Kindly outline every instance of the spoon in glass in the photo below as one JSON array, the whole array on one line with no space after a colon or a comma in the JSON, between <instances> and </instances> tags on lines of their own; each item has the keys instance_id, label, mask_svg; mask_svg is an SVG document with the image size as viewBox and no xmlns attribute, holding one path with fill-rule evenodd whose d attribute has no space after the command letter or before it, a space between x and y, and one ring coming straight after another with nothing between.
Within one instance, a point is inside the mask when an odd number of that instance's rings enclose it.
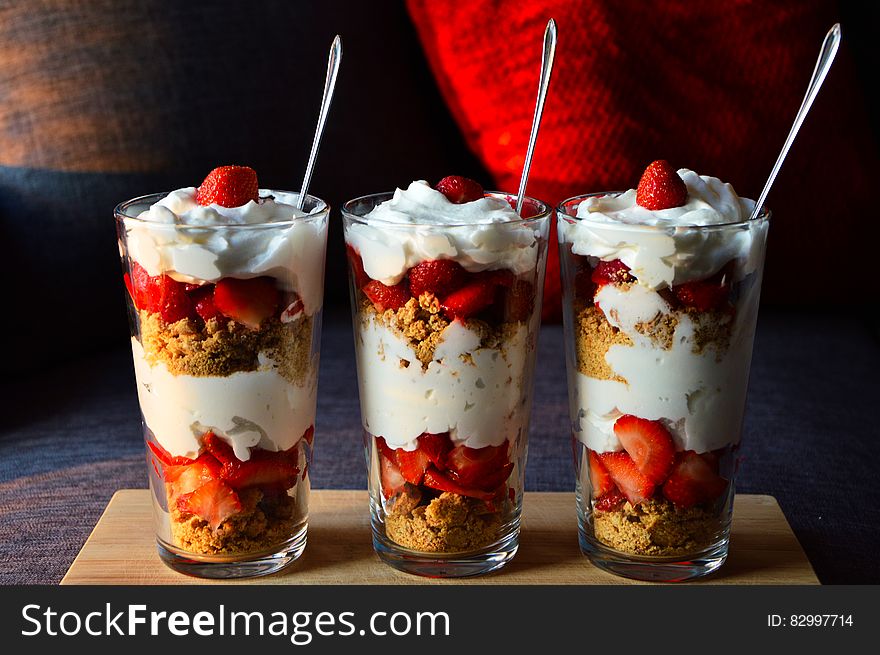
<instances>
[{"instance_id":1,"label":"spoon in glass","mask_svg":"<svg viewBox=\"0 0 880 655\"><path fill-rule=\"evenodd\" d=\"M336 35L332 43L329 54L328 65L320 111L309 158L297 204L297 209L302 210L312 176L330 105L332 100L342 55L342 43L340 35Z\"/></svg>"},{"instance_id":2,"label":"spoon in glass","mask_svg":"<svg viewBox=\"0 0 880 655\"><path fill-rule=\"evenodd\" d=\"M557 42L557 29L555 21L551 17L546 27L544 37L542 60L538 94L527 150L516 202L516 213L521 216L523 202L533 154L551 76Z\"/></svg>"},{"instance_id":3,"label":"spoon in glass","mask_svg":"<svg viewBox=\"0 0 880 655\"><path fill-rule=\"evenodd\" d=\"M770 189L793 142L825 79L839 48L841 37L840 23L835 23L826 35L806 93L787 138L758 199L749 220L753 220L759 215Z\"/></svg>"}]
</instances>

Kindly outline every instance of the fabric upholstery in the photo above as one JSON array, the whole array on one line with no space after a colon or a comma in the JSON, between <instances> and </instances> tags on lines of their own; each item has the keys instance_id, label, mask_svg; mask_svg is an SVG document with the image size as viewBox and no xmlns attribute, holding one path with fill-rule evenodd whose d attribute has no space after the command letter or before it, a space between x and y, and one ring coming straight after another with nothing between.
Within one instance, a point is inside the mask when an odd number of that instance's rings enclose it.
<instances>
[{"instance_id":1,"label":"fabric upholstery","mask_svg":"<svg viewBox=\"0 0 880 655\"><path fill-rule=\"evenodd\" d=\"M679 0L648 4L634 0L548 0L526 3L494 1L408 0L407 4L441 90L469 144L502 190L517 190L533 115L545 25L552 16L558 24L559 36L553 75L528 187L529 194L554 203L582 193L633 188L648 162L659 159L731 182L741 195L756 199L775 160L803 96L824 35L841 14L834 3L813 1L696 3ZM880 170L874 130L865 111L865 99L845 36L841 53L767 202L775 214L765 285L765 299L774 304L808 303L825 294L841 305L861 298L857 287L840 288L832 278L821 278L808 285L794 284L789 273L814 246L818 235L830 253L847 249L854 229L862 224L861 200ZM560 290L554 239L544 300L545 316L558 316ZM865 258L847 262L856 277L868 272ZM816 192L834 195L834 203L817 202ZM844 35L857 28L844 22Z\"/></svg>"}]
</instances>

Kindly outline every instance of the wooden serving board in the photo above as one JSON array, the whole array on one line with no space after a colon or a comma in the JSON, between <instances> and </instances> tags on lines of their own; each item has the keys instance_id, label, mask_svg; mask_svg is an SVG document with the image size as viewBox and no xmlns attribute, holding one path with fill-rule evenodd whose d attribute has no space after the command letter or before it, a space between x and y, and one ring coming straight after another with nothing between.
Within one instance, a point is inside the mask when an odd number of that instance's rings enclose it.
<instances>
[{"instance_id":1,"label":"wooden serving board","mask_svg":"<svg viewBox=\"0 0 880 655\"><path fill-rule=\"evenodd\" d=\"M497 573L463 580L433 580L401 573L382 563L372 550L367 491L316 490L311 493L308 544L302 557L284 571L270 576L241 581L212 582L175 573L160 561L155 546L149 490L118 490L60 584L287 584L631 584L628 580L604 572L591 565L578 547L574 493L525 493L521 546L514 560ZM719 584L820 584L774 497L759 495L740 495L736 497L729 559L720 571L701 582Z\"/></svg>"}]
</instances>

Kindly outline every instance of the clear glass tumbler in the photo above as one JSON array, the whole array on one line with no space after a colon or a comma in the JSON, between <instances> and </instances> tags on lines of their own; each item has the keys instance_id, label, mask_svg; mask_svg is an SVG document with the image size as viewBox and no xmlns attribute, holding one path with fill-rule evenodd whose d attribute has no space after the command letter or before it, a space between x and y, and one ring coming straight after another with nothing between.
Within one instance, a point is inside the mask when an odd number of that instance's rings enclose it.
<instances>
[{"instance_id":1,"label":"clear glass tumbler","mask_svg":"<svg viewBox=\"0 0 880 655\"><path fill-rule=\"evenodd\" d=\"M534 366L539 326L551 207L528 198L522 218L500 223L459 225L377 223L364 216L393 195L388 193L353 199L343 206L345 237L350 266L351 297L374 548L383 561L405 572L434 577L471 576L500 568L515 555L518 545ZM507 201L504 194L485 194Z\"/></svg>"},{"instance_id":2,"label":"clear glass tumbler","mask_svg":"<svg viewBox=\"0 0 880 655\"><path fill-rule=\"evenodd\" d=\"M155 194L122 203L115 210L119 249L123 264L134 366L143 426L159 556L168 566L183 573L208 578L230 578L271 574L297 559L305 549L309 498L309 468L314 432L328 211L326 202L308 195L303 206L306 216L264 223L191 225L150 221L138 217L167 194ZM271 195L285 204L295 204L299 194L261 189L261 197Z\"/></svg>"},{"instance_id":3,"label":"clear glass tumbler","mask_svg":"<svg viewBox=\"0 0 880 655\"><path fill-rule=\"evenodd\" d=\"M595 565L622 576L654 581L678 581L706 575L720 567L727 558L735 477L770 215L766 210L754 220L721 225L668 227L614 223L577 217L578 206L589 197L617 194L601 193L574 197L557 206L572 443L577 474L576 491L580 547ZM643 264L672 282L652 285L639 280L613 253L638 252Z\"/></svg>"}]
</instances>

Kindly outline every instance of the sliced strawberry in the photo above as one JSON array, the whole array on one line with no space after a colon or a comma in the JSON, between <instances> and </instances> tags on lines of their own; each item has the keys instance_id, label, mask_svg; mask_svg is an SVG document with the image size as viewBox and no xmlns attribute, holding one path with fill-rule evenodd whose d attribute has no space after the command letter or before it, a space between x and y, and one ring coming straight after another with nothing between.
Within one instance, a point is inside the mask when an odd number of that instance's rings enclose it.
<instances>
[{"instance_id":1,"label":"sliced strawberry","mask_svg":"<svg viewBox=\"0 0 880 655\"><path fill-rule=\"evenodd\" d=\"M314 436L314 425L310 425L305 431L301 438L310 446L314 445L313 444Z\"/></svg>"},{"instance_id":2,"label":"sliced strawberry","mask_svg":"<svg viewBox=\"0 0 880 655\"><path fill-rule=\"evenodd\" d=\"M677 453L674 467L662 489L664 496L678 507L686 508L703 503L711 502L718 498L727 488L728 482L713 470L711 464L695 452L690 450Z\"/></svg>"},{"instance_id":3,"label":"sliced strawberry","mask_svg":"<svg viewBox=\"0 0 880 655\"><path fill-rule=\"evenodd\" d=\"M413 484L417 485L421 483L425 472L431 463L431 461L427 454L419 449L411 451L407 451L403 449L396 449L395 452L398 469L405 480Z\"/></svg>"},{"instance_id":4,"label":"sliced strawberry","mask_svg":"<svg viewBox=\"0 0 880 655\"><path fill-rule=\"evenodd\" d=\"M447 469L452 477L463 485L485 489L494 489L500 482L495 482L496 473L503 471L508 463L508 444L506 442L498 447L488 446L476 449L463 445L458 445L449 452L446 458ZM509 475L509 469L501 481L505 480Z\"/></svg>"},{"instance_id":5,"label":"sliced strawberry","mask_svg":"<svg viewBox=\"0 0 880 655\"><path fill-rule=\"evenodd\" d=\"M619 490L624 494L631 504L637 505L652 496L656 485L643 475L641 473L629 454L625 452L608 452L600 455L601 461Z\"/></svg>"},{"instance_id":6,"label":"sliced strawberry","mask_svg":"<svg viewBox=\"0 0 880 655\"><path fill-rule=\"evenodd\" d=\"M157 307L152 304L152 300L150 294L153 279L143 267L137 261L131 261L131 274L126 285L130 284L129 290L134 301L135 306L139 309L151 312L157 311Z\"/></svg>"},{"instance_id":7,"label":"sliced strawberry","mask_svg":"<svg viewBox=\"0 0 880 655\"><path fill-rule=\"evenodd\" d=\"M600 286L607 284L621 284L635 281L635 278L630 274L630 270L628 266L618 259L608 261L599 261L591 274L591 280L595 285Z\"/></svg>"},{"instance_id":8,"label":"sliced strawberry","mask_svg":"<svg viewBox=\"0 0 880 655\"><path fill-rule=\"evenodd\" d=\"M453 480L448 476L431 466L425 473L423 481L424 486L441 491L448 492L485 501L492 501L496 496L495 491L486 491L472 487L465 486Z\"/></svg>"},{"instance_id":9,"label":"sliced strawberry","mask_svg":"<svg viewBox=\"0 0 880 655\"><path fill-rule=\"evenodd\" d=\"M135 296L130 274L126 271L123 276L124 284L129 294L133 301L135 301Z\"/></svg>"},{"instance_id":10,"label":"sliced strawberry","mask_svg":"<svg viewBox=\"0 0 880 655\"><path fill-rule=\"evenodd\" d=\"M639 182L637 189L636 201L638 205L650 210L661 210L686 205L688 198L688 193L686 185L675 169L665 160L657 160L648 165Z\"/></svg>"},{"instance_id":11,"label":"sliced strawberry","mask_svg":"<svg viewBox=\"0 0 880 655\"><path fill-rule=\"evenodd\" d=\"M418 438L419 448L439 470L445 470L447 453L451 450L452 446L451 442L447 434L436 434L424 433Z\"/></svg>"},{"instance_id":12,"label":"sliced strawberry","mask_svg":"<svg viewBox=\"0 0 880 655\"><path fill-rule=\"evenodd\" d=\"M675 448L672 437L666 428L658 421L652 421L630 415L623 415L616 420L614 427L614 432L623 447L635 463L640 472L649 480L655 484L660 484L666 479L672 467L675 455Z\"/></svg>"},{"instance_id":13,"label":"sliced strawberry","mask_svg":"<svg viewBox=\"0 0 880 655\"><path fill-rule=\"evenodd\" d=\"M194 303L195 312L206 322L222 315L214 303L214 284L209 284L199 288L189 294Z\"/></svg>"},{"instance_id":14,"label":"sliced strawberry","mask_svg":"<svg viewBox=\"0 0 880 655\"><path fill-rule=\"evenodd\" d=\"M350 244L346 244L346 253L357 290L363 288L370 280L369 276L366 274L360 253Z\"/></svg>"},{"instance_id":15,"label":"sliced strawberry","mask_svg":"<svg viewBox=\"0 0 880 655\"><path fill-rule=\"evenodd\" d=\"M215 204L225 207L239 207L252 200L259 201L258 181L257 174L251 167L230 165L216 168L212 170L197 189L196 198L197 203L204 206Z\"/></svg>"},{"instance_id":16,"label":"sliced strawberry","mask_svg":"<svg viewBox=\"0 0 880 655\"><path fill-rule=\"evenodd\" d=\"M439 181L435 188L442 193L451 202L457 204L461 204L478 200L484 197L484 191L481 185L472 179L460 176L448 176Z\"/></svg>"},{"instance_id":17,"label":"sliced strawberry","mask_svg":"<svg viewBox=\"0 0 880 655\"><path fill-rule=\"evenodd\" d=\"M280 296L274 279L269 277L259 277L249 279L223 278L216 283L213 300L216 307L223 315L253 329L258 329L263 321L273 315L279 306Z\"/></svg>"},{"instance_id":18,"label":"sliced strawberry","mask_svg":"<svg viewBox=\"0 0 880 655\"><path fill-rule=\"evenodd\" d=\"M405 281L390 287L376 280L371 280L363 288L364 293L379 311L396 310L405 305L411 297Z\"/></svg>"},{"instance_id":19,"label":"sliced strawberry","mask_svg":"<svg viewBox=\"0 0 880 655\"><path fill-rule=\"evenodd\" d=\"M206 450L222 465L239 461L235 455L233 449L230 444L212 432L206 432L202 438L202 442Z\"/></svg>"},{"instance_id":20,"label":"sliced strawberry","mask_svg":"<svg viewBox=\"0 0 880 655\"><path fill-rule=\"evenodd\" d=\"M487 473L477 479L472 486L483 490L490 491L496 490L508 480L514 468L514 462L508 462L499 469L491 473ZM450 471L449 476L453 475Z\"/></svg>"},{"instance_id":21,"label":"sliced strawberry","mask_svg":"<svg viewBox=\"0 0 880 655\"><path fill-rule=\"evenodd\" d=\"M673 287L672 291L676 298L682 305L693 308L700 312L705 312L720 309L726 304L730 290L725 280L718 283L711 280L684 283Z\"/></svg>"},{"instance_id":22,"label":"sliced strawberry","mask_svg":"<svg viewBox=\"0 0 880 655\"><path fill-rule=\"evenodd\" d=\"M191 493L180 497L178 501L178 507L184 511L191 513L206 521L215 530L225 521L242 510L242 506L239 497L229 486L218 480L211 480Z\"/></svg>"},{"instance_id":23,"label":"sliced strawberry","mask_svg":"<svg viewBox=\"0 0 880 655\"><path fill-rule=\"evenodd\" d=\"M579 299L592 301L598 286L592 280L592 269L586 268L577 270L575 274L574 287L575 296Z\"/></svg>"},{"instance_id":24,"label":"sliced strawberry","mask_svg":"<svg viewBox=\"0 0 880 655\"><path fill-rule=\"evenodd\" d=\"M246 461L234 460L224 464L221 475L224 481L235 490L251 487L267 487L275 489L285 490L295 485L299 470L291 460L291 454L286 451L281 451L277 453L263 450L252 450L250 458Z\"/></svg>"},{"instance_id":25,"label":"sliced strawberry","mask_svg":"<svg viewBox=\"0 0 880 655\"><path fill-rule=\"evenodd\" d=\"M597 498L595 502L595 509L599 511L613 511L617 509L626 502L627 498L615 487L614 488Z\"/></svg>"},{"instance_id":26,"label":"sliced strawberry","mask_svg":"<svg viewBox=\"0 0 880 655\"><path fill-rule=\"evenodd\" d=\"M445 259L422 261L410 269L408 273L410 289L412 296L418 298L423 292L429 292L442 297L456 290L465 282L467 275L465 270L456 261Z\"/></svg>"},{"instance_id":27,"label":"sliced strawberry","mask_svg":"<svg viewBox=\"0 0 880 655\"><path fill-rule=\"evenodd\" d=\"M484 310L494 302L496 285L489 281L477 281L469 284L446 296L441 303L442 311L451 319L462 319L470 317Z\"/></svg>"},{"instance_id":28,"label":"sliced strawberry","mask_svg":"<svg viewBox=\"0 0 880 655\"><path fill-rule=\"evenodd\" d=\"M496 286L507 287L512 287L516 280L516 276L509 269L498 269L494 270L489 270L469 275L473 281L478 281Z\"/></svg>"},{"instance_id":29,"label":"sliced strawberry","mask_svg":"<svg viewBox=\"0 0 880 655\"><path fill-rule=\"evenodd\" d=\"M385 440L381 437L376 437L375 440L378 452L380 467L380 479L383 495L385 499L391 498L404 490L406 482L397 465L394 450L387 446Z\"/></svg>"},{"instance_id":30,"label":"sliced strawberry","mask_svg":"<svg viewBox=\"0 0 880 655\"><path fill-rule=\"evenodd\" d=\"M209 453L203 453L193 463L179 466L169 466L164 468L163 475L166 482L172 485L173 495L177 496L193 492L208 482L214 480L221 479L222 465Z\"/></svg>"},{"instance_id":31,"label":"sliced strawberry","mask_svg":"<svg viewBox=\"0 0 880 655\"><path fill-rule=\"evenodd\" d=\"M196 460L181 456L173 456L159 444L151 441L147 441L147 446L160 462L163 467L168 466L177 466L191 464Z\"/></svg>"},{"instance_id":32,"label":"sliced strawberry","mask_svg":"<svg viewBox=\"0 0 880 655\"><path fill-rule=\"evenodd\" d=\"M588 449L589 469L589 476L593 498L598 498L614 491L618 490L613 480L603 464L598 453Z\"/></svg>"}]
</instances>

